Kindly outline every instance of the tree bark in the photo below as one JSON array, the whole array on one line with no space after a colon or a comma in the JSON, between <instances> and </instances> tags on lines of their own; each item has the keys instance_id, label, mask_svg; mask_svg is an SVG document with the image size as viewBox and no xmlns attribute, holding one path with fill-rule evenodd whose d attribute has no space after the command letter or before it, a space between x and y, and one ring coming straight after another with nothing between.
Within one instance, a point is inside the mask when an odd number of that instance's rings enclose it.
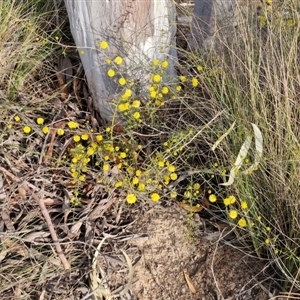
<instances>
[{"instance_id":1,"label":"tree bark","mask_svg":"<svg viewBox=\"0 0 300 300\"><path fill-rule=\"evenodd\" d=\"M195 0L194 15L192 23L190 45L191 50L208 51L214 49L218 51L220 47L220 40L225 36L231 33L235 24L234 15L234 9L236 5L236 0Z\"/></svg>"},{"instance_id":2,"label":"tree bark","mask_svg":"<svg viewBox=\"0 0 300 300\"><path fill-rule=\"evenodd\" d=\"M148 64L155 59L163 60L167 57L169 60L169 67L167 71L168 75L175 75L174 61L176 61L175 38L176 29L175 8L175 3L171 0L106 0L98 1L84 0L80 1L76 0L65 0L65 4L67 9L72 34L81 57L89 87L94 103L96 109L104 119L111 121L114 110L113 106L111 102L121 90L121 87L112 79L107 76L107 71L109 67L104 61L108 58L113 59L117 56L121 56L124 60L126 74L122 74L123 77L129 76L132 81L143 79L146 75ZM99 44L102 41L107 41L110 47L106 50L100 49Z\"/></svg>"}]
</instances>

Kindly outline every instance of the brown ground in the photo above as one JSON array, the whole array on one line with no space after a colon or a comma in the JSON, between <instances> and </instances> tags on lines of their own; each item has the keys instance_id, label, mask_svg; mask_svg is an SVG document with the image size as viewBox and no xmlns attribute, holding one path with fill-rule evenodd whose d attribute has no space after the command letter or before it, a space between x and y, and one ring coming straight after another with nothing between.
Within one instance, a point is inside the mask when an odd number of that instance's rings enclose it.
<instances>
[{"instance_id":1,"label":"brown ground","mask_svg":"<svg viewBox=\"0 0 300 300\"><path fill-rule=\"evenodd\" d=\"M138 222L133 224L132 231L138 235L146 237L140 241L133 240L128 242L140 251L141 257L134 267L134 277L131 289L133 299L151 300L155 299L174 300L199 299L203 300L224 299L243 299L248 300L258 299L262 300L269 299L267 286L261 283L267 276L263 274L263 266L255 259L250 258L240 251L219 240L220 232L204 230L202 220L195 220L194 229L186 224L186 213L180 207L172 207L164 208L157 206L148 211ZM189 287L184 272L188 275L193 287Z\"/></svg>"}]
</instances>

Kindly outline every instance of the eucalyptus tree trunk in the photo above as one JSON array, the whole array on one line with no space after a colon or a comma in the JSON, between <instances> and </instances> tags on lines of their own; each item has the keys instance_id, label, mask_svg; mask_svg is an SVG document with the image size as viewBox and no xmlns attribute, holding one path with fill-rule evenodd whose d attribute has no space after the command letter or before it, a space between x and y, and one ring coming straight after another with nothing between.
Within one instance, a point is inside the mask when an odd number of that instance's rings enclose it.
<instances>
[{"instance_id":1,"label":"eucalyptus tree trunk","mask_svg":"<svg viewBox=\"0 0 300 300\"><path fill-rule=\"evenodd\" d=\"M122 66L122 76L133 81L143 81L147 74L147 66L155 59L169 59L168 75L175 75L174 63L176 59L175 41L176 25L176 16L175 3L171 0L104 0L100 1L84 0L65 0L72 34L79 52L95 107L103 119L111 121L114 110L112 101L121 91L121 86L117 84L116 80L108 77L107 72L109 65L104 61L109 58L113 60L117 56L122 57L124 62ZM101 41L106 41L109 45L106 50L98 46Z\"/></svg>"},{"instance_id":2,"label":"eucalyptus tree trunk","mask_svg":"<svg viewBox=\"0 0 300 300\"><path fill-rule=\"evenodd\" d=\"M222 39L229 37L233 34L234 26L236 26L235 13L234 13L237 2L237 0L195 0L194 13L191 31L191 37L189 43L192 50L208 51L213 49L217 51L221 51L222 45Z\"/></svg>"}]
</instances>

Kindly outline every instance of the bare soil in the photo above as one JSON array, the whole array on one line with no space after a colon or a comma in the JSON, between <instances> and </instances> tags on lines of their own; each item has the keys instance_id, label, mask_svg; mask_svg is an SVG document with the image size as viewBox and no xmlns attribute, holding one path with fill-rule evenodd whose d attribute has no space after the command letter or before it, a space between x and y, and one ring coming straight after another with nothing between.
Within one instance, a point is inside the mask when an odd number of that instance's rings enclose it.
<instances>
[{"instance_id":1,"label":"bare soil","mask_svg":"<svg viewBox=\"0 0 300 300\"><path fill-rule=\"evenodd\" d=\"M264 265L256 258L251 258L238 249L226 244L220 238L222 232L206 229L201 219L196 220L192 227L186 224L187 213L178 207L163 208L157 205L149 211L137 222L133 226L132 230L137 234L148 237L140 242L132 241L131 244L137 246L141 254L140 260L134 267L134 282L131 289L133 299L151 300L156 299L184 300L189 299L209 300L218 299L242 299L249 300L258 299L263 300L268 298L268 290L263 281L268 277L264 272Z\"/></svg>"}]
</instances>

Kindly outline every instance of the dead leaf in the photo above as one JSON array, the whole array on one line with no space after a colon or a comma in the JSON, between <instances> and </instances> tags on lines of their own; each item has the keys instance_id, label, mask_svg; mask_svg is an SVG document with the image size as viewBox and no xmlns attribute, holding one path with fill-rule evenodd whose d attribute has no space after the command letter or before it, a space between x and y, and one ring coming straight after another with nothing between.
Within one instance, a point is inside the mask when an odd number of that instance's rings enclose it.
<instances>
[{"instance_id":1,"label":"dead leaf","mask_svg":"<svg viewBox=\"0 0 300 300\"><path fill-rule=\"evenodd\" d=\"M196 293L196 290L188 273L186 269L183 270L183 271L185 279L191 292L194 294Z\"/></svg>"}]
</instances>

